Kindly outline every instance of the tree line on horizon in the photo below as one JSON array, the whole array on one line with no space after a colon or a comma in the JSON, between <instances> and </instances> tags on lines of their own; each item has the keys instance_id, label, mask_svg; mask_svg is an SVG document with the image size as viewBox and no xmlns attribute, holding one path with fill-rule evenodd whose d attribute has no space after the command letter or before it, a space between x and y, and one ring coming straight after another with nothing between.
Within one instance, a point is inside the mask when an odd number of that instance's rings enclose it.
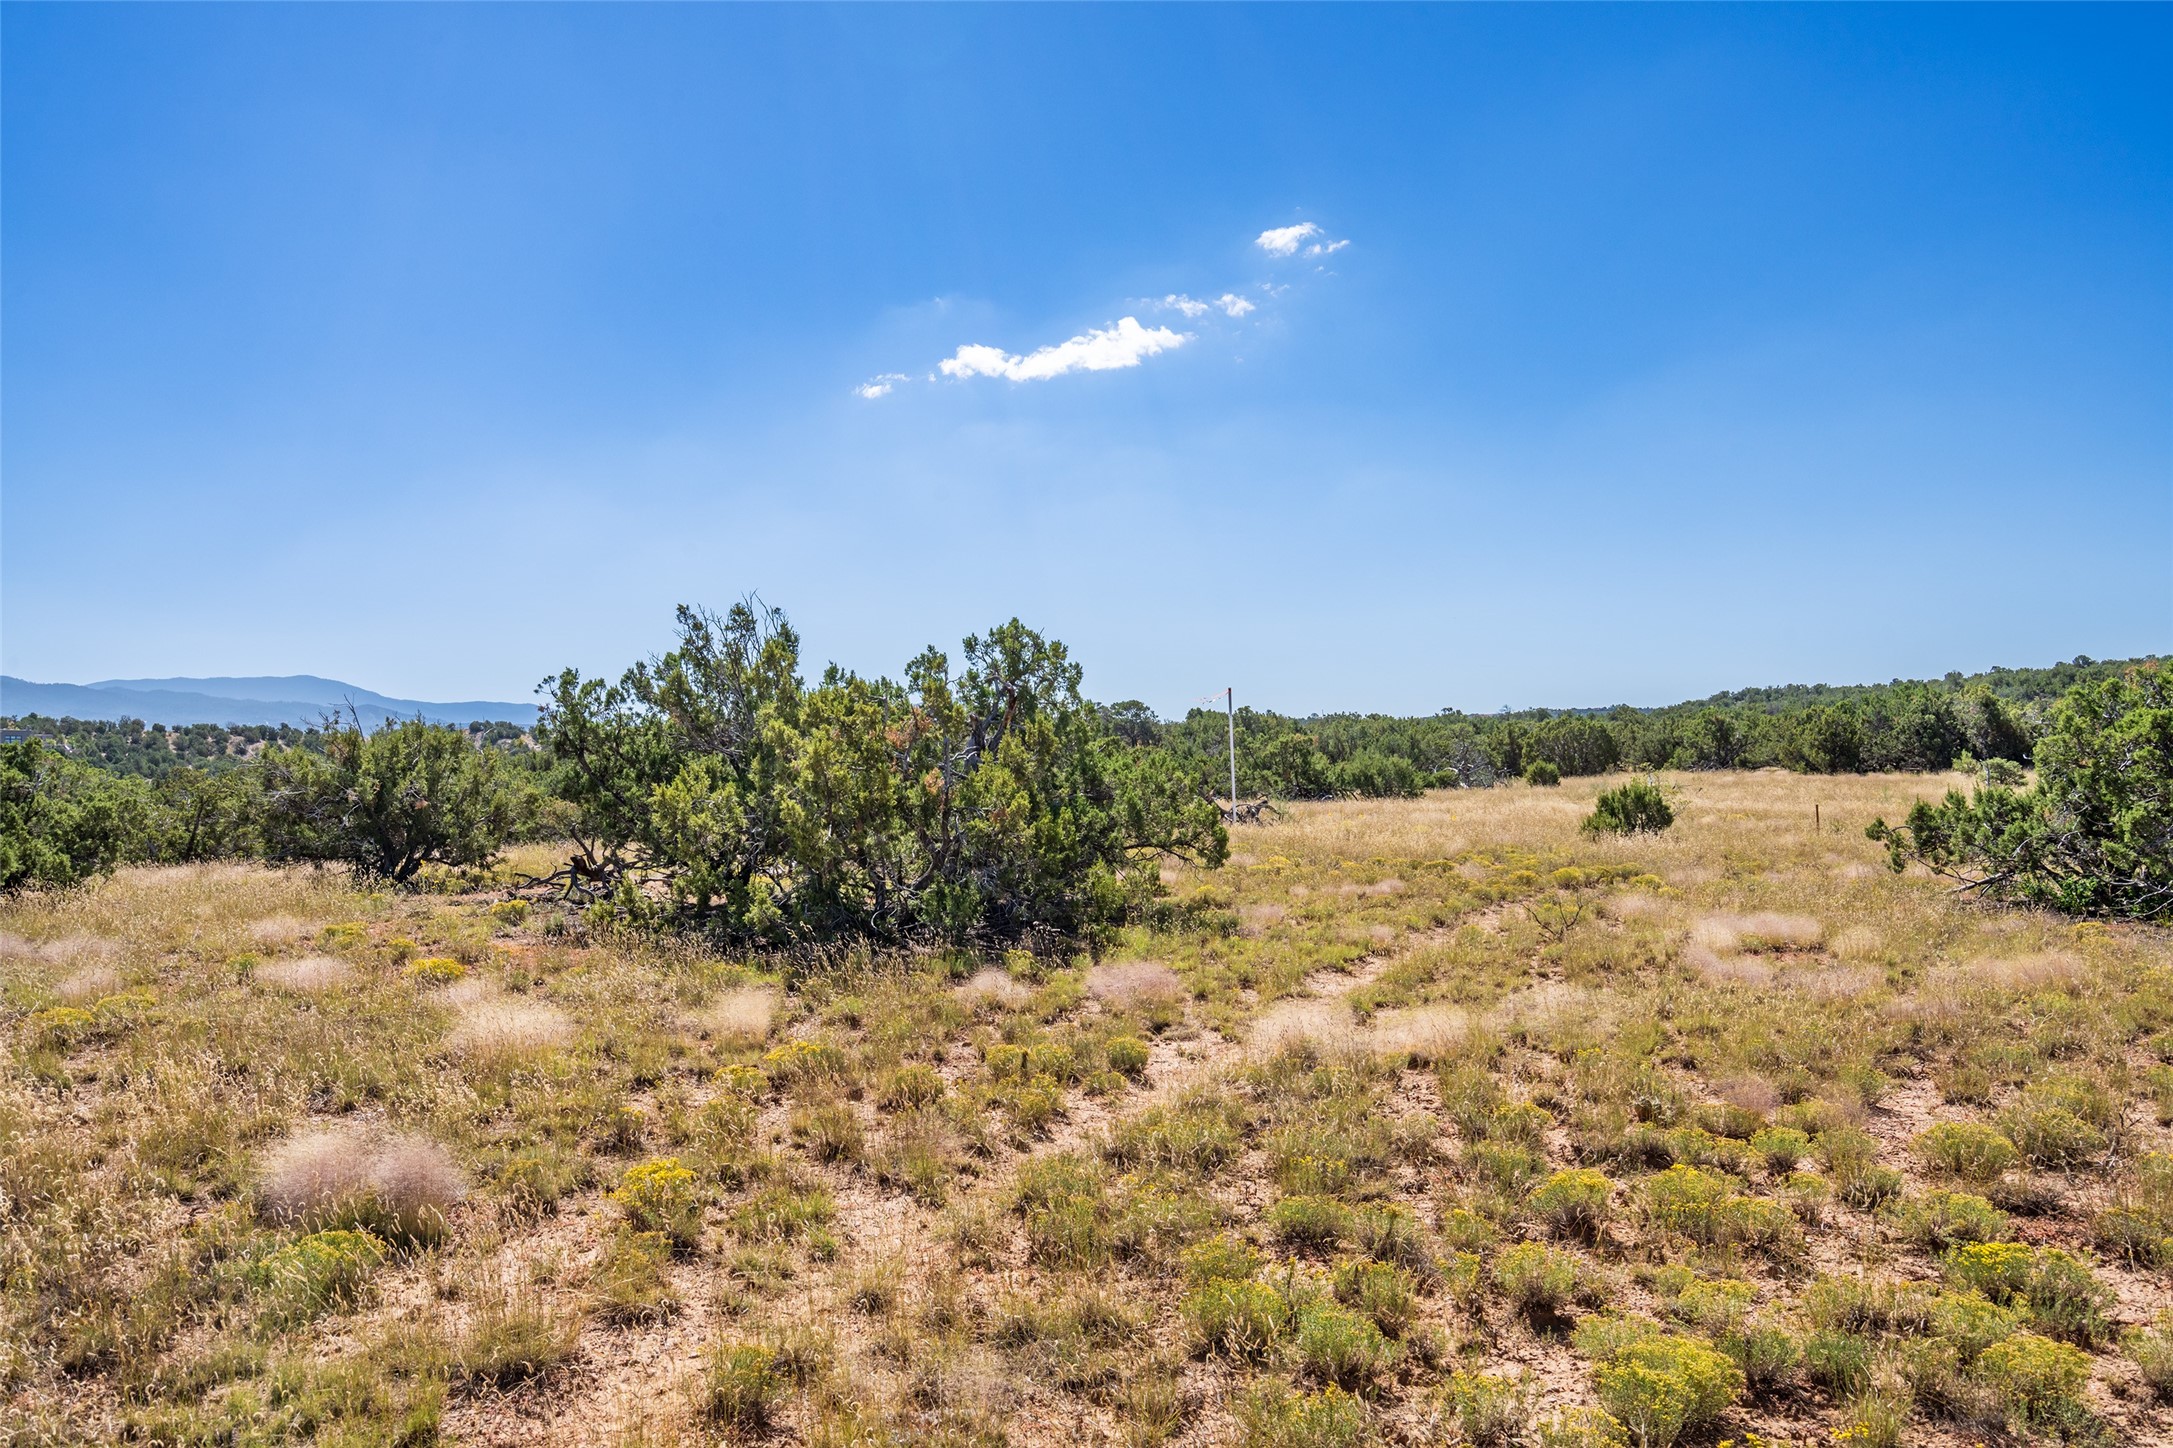
<instances>
[{"instance_id":1,"label":"tree line on horizon","mask_svg":"<svg viewBox=\"0 0 2173 1448\"><path fill-rule=\"evenodd\" d=\"M749 600L720 616L682 607L677 646L606 681L567 671L541 686L547 698L538 726L324 723L318 730L176 731L46 720L57 742L0 743L0 889L72 885L125 863L247 858L336 864L400 887L433 870L481 867L516 840L571 841L571 854L553 882L603 916L646 925L690 925L739 941L1073 938L1151 908L1163 857L1221 863L1229 719L1208 708L1165 722L1140 703L1092 704L1065 647L1013 621L966 640L958 661L932 647L908 663L901 680L864 678L832 665L812 684L802 674L798 636L781 612ZM1807 772L1930 771L1982 764L1987 792L1882 835L1898 863L1927 862L1961 880L1987 859L2001 863L1970 886L1996 895L2052 871L2162 870L2173 855L2164 672L2155 661L2077 661L2067 665L1856 688L1755 689L1665 708L1417 717L1341 714L1296 718L1245 707L1236 714L1239 795L1270 798L1387 797L1623 770L1783 767ZM2018 793L2023 764L2048 759L2098 793L2127 788L2116 776L2073 769L2088 719L2101 737L2131 713L2140 719L2145 804L2097 810L2098 832L2128 830L2127 865L2053 860L2046 788ZM2154 891L2065 889L2033 894L2081 909L2165 913Z\"/></svg>"}]
</instances>

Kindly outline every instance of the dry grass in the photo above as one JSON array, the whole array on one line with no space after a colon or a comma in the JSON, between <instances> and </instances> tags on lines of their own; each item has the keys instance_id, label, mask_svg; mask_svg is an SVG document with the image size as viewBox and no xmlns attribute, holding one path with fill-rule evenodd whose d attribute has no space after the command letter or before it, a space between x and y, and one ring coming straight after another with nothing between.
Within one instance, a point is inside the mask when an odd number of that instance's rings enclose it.
<instances>
[{"instance_id":1,"label":"dry grass","mask_svg":"<svg viewBox=\"0 0 2173 1448\"><path fill-rule=\"evenodd\" d=\"M957 987L959 996L970 1003L1008 1008L1016 1008L1025 1004L1032 996L1031 990L1002 969L991 967L977 972Z\"/></svg>"},{"instance_id":2,"label":"dry grass","mask_svg":"<svg viewBox=\"0 0 2173 1448\"><path fill-rule=\"evenodd\" d=\"M691 1018L695 1027L704 1037L726 1044L750 1045L767 1041L779 1011L779 1001L776 991L764 988L742 987L723 991Z\"/></svg>"},{"instance_id":3,"label":"dry grass","mask_svg":"<svg viewBox=\"0 0 2173 1448\"><path fill-rule=\"evenodd\" d=\"M467 1192L463 1175L444 1146L418 1137L352 1127L307 1132L280 1143L266 1157L257 1194L258 1207L271 1221L316 1226L359 1213L369 1223L386 1222L413 1236L428 1231L433 1223L444 1223Z\"/></svg>"},{"instance_id":4,"label":"dry grass","mask_svg":"<svg viewBox=\"0 0 2173 1448\"><path fill-rule=\"evenodd\" d=\"M1408 1056L1417 1064L1431 1064L1454 1059L1471 1038L1473 1024L1466 1010L1446 1003L1380 1012L1370 1023L1370 1042L1378 1052Z\"/></svg>"},{"instance_id":5,"label":"dry grass","mask_svg":"<svg viewBox=\"0 0 2173 1448\"><path fill-rule=\"evenodd\" d=\"M1091 997L1121 1009L1156 1003L1168 1004L1180 1001L1187 994L1182 978L1167 965L1143 961L1097 964L1086 973L1086 990Z\"/></svg>"},{"instance_id":6,"label":"dry grass","mask_svg":"<svg viewBox=\"0 0 2173 1448\"><path fill-rule=\"evenodd\" d=\"M1807 779L1768 773L1663 776L1680 823L1660 838L1590 841L1576 827L1605 781L1292 807L1277 823L1240 829L1227 870L1165 869L1177 925L1131 930L1094 960L978 961L963 985L951 955L862 960L811 974L587 931L546 905L521 922L487 914L497 896L373 896L309 871L135 870L72 896L0 901L9 1063L0 1084L0 1292L10 1406L29 1441L396 1441L404 1435L487 1444L717 1441L727 1419L774 1442L1157 1443L1313 1442L1296 1425L1352 1416L1375 1445L1545 1441L1550 1419L1599 1410L1601 1364L1578 1345L1610 1313L1731 1351L1747 1321L1782 1362L1695 1441L1832 1442L1878 1410L1926 1448L2045 1439L2050 1428L2011 1420L1925 1302L1945 1287L1939 1232L1982 1230L2086 1264L2070 1298L2005 1309L2034 1332L2082 1344L2088 1378L2066 1421L2076 1441L2166 1442L2121 1339L2173 1307L2147 1154L2173 1149L2173 945L2164 933L1982 909L1885 867L1862 826L1945 789L1946 778ZM275 1309L272 1286L344 1249L313 1229L367 1229L391 1245L309 1314ZM2037 1158L1965 1183L1913 1144L1934 1123L2019 1134ZM1814 1345L1823 1364L1859 1350L1876 1402L1805 1367ZM445 989L417 990L406 964L450 955L470 973ZM345 978L268 989L310 949ZM1261 1316L1207 1343L1218 1301ZM1688 1182L1720 1205L1663 1204Z\"/></svg>"},{"instance_id":7,"label":"dry grass","mask_svg":"<svg viewBox=\"0 0 2173 1448\"><path fill-rule=\"evenodd\" d=\"M344 986L354 979L355 969L337 957L309 956L293 960L273 962L256 967L253 976L260 983L277 989L306 993L324 992Z\"/></svg>"},{"instance_id":8,"label":"dry grass","mask_svg":"<svg viewBox=\"0 0 2173 1448\"><path fill-rule=\"evenodd\" d=\"M511 1058L547 1051L563 1046L572 1036L572 1025L565 1013L548 1004L482 991L461 992L460 987L472 984L463 981L446 994L456 996L458 1007L457 1023L446 1039L447 1046L464 1056L484 1060Z\"/></svg>"},{"instance_id":9,"label":"dry grass","mask_svg":"<svg viewBox=\"0 0 2173 1448\"><path fill-rule=\"evenodd\" d=\"M78 967L55 984L55 994L65 1003L80 1006L118 993L122 988L122 979L118 972L109 965L96 964Z\"/></svg>"}]
</instances>

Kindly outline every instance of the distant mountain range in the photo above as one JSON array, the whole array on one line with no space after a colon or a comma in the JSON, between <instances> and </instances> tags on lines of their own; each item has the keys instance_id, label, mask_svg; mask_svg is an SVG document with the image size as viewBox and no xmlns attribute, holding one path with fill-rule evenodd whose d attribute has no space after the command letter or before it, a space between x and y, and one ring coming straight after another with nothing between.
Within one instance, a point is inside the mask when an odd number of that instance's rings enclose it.
<instances>
[{"instance_id":1,"label":"distant mountain range","mask_svg":"<svg viewBox=\"0 0 2173 1448\"><path fill-rule=\"evenodd\" d=\"M337 680L302 675L277 677L228 677L107 680L86 685L32 682L0 675L0 716L17 718L29 714L90 720L131 718L170 725L203 724L314 725L329 713L356 714L366 727L417 717L436 723L464 725L477 721L504 721L526 728L536 723L537 705L497 701L435 702L393 698Z\"/></svg>"}]
</instances>

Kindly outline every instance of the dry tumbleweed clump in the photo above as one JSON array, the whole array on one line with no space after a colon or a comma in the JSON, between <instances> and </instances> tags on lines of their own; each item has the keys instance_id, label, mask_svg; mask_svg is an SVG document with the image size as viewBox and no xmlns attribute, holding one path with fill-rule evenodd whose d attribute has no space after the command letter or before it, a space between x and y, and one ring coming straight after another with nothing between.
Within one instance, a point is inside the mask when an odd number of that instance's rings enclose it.
<instances>
[{"instance_id":1,"label":"dry tumbleweed clump","mask_svg":"<svg viewBox=\"0 0 2173 1448\"><path fill-rule=\"evenodd\" d=\"M289 1138L273 1151L266 1163L258 1191L258 1209L271 1221L320 1227L344 1221L408 1237L430 1237L441 1233L451 1210L465 1195L465 1180L444 1147L424 1138L406 1135L383 1136L364 1130L321 1130Z\"/></svg>"}]
</instances>

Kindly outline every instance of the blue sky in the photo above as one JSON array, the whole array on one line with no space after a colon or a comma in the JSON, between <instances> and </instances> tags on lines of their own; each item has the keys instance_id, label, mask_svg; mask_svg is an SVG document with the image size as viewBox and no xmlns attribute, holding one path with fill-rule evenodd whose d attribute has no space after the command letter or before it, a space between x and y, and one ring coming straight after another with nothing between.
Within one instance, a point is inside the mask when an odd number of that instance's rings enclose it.
<instances>
[{"instance_id":1,"label":"blue sky","mask_svg":"<svg viewBox=\"0 0 2173 1448\"><path fill-rule=\"evenodd\" d=\"M86 7L6 6L0 146L0 668L38 680L313 671L405 697L516 698L563 664L610 672L668 641L671 606L759 593L791 612L811 658L875 672L1014 613L1074 646L1094 694L1176 711L1227 682L1261 706L1395 710L1668 701L1751 683L1857 682L2173 645L2173 25L2165 7L1439 8Z\"/></svg>"}]
</instances>

